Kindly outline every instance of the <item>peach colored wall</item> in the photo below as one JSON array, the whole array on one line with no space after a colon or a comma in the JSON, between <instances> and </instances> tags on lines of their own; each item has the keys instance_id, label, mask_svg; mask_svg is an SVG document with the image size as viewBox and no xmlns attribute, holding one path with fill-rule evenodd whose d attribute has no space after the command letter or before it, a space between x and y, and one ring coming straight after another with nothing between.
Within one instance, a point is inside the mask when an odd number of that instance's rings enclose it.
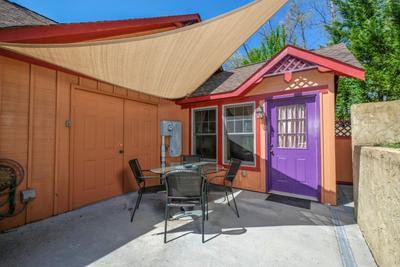
<instances>
[{"instance_id":1,"label":"peach colored wall","mask_svg":"<svg viewBox=\"0 0 400 267\"><path fill-rule=\"evenodd\" d=\"M29 88L30 64L3 57L0 57L0 158L9 158L18 161L23 167L26 173L28 162L29 111ZM5 229L11 226L17 226L25 223L26 216L26 212L23 212L17 216L0 221L0 229ZM17 197L21 190L25 189L27 185L27 177L17 189ZM3 202L4 197L0 197L0 202ZM21 205L17 205L17 209L21 208Z\"/></svg>"},{"instance_id":2,"label":"peach colored wall","mask_svg":"<svg viewBox=\"0 0 400 267\"><path fill-rule=\"evenodd\" d=\"M97 81L72 75L1 56L0 58L0 156L18 160L24 167L27 174L24 182L18 190L28 187L32 187L36 189L38 197L29 207L27 212L22 213L16 217L0 221L0 230L10 228L71 210L70 183L70 129L64 126L64 121L70 117L70 97L71 89L75 84L82 89L135 101L146 103L157 106L158 125L161 119L181 120L183 124L183 153L189 153L189 109L183 109L171 101L161 99ZM257 95L275 91L282 91L302 86L328 85L329 91L321 95L321 141L323 188L322 202L334 204L336 200L334 114L334 75L330 73L320 73L315 70L293 74L293 82L288 84L283 80L283 76L267 78L254 88L248 95ZM265 124L260 122L259 142L260 171L249 170L240 172L234 186L255 191L265 192L266 188L265 149ZM160 139L156 138L155 142L160 146ZM156 152L159 159L159 148Z\"/></svg>"},{"instance_id":3,"label":"peach colored wall","mask_svg":"<svg viewBox=\"0 0 400 267\"><path fill-rule=\"evenodd\" d=\"M322 188L321 197L321 202L336 205L336 165L335 136L335 75L330 72L320 72L315 69L293 73L291 82L285 82L283 75L275 76L266 78L254 87L251 91L246 94L246 97L255 97L273 93L290 92L291 90L312 88L317 87L325 90L320 93L320 115L321 123L320 127L321 135L321 184ZM237 180L234 186L255 191L265 192L266 179L265 150L265 123L260 125L260 156L260 171L247 171L247 177L240 175ZM214 104L208 102L203 106L209 106ZM196 107L202 106L197 104Z\"/></svg>"},{"instance_id":4,"label":"peach colored wall","mask_svg":"<svg viewBox=\"0 0 400 267\"><path fill-rule=\"evenodd\" d=\"M156 97L140 93L113 85L42 67L6 57L0 55L0 158L8 158L16 160L21 163L26 173L25 181L19 186L17 193L27 187L35 188L38 197L29 205L28 209L17 216L0 221L0 231L45 218L68 211L72 209L71 184L71 156L70 149L71 129L64 126L65 120L70 119L71 105L71 91L77 89L122 98L126 101L134 101L151 105L156 108L157 123L154 127L157 131L154 149L154 165L158 164L159 154L159 120L164 119L171 119L183 121L183 129L186 134L189 130L189 115L188 110L183 110L172 101L162 100ZM189 142L187 133L184 137L183 153L188 153Z\"/></svg>"},{"instance_id":5,"label":"peach colored wall","mask_svg":"<svg viewBox=\"0 0 400 267\"><path fill-rule=\"evenodd\" d=\"M246 96L252 96L269 93L287 91L304 88L311 87L327 85L331 82L331 80L334 75L331 73L322 73L317 70L313 69L300 72L296 72L292 74L292 80L289 82L284 81L283 76L284 75L280 75L266 78L253 88Z\"/></svg>"},{"instance_id":6,"label":"peach colored wall","mask_svg":"<svg viewBox=\"0 0 400 267\"><path fill-rule=\"evenodd\" d=\"M160 99L160 103L158 109L158 118L159 122L162 120L174 120L182 122L182 150L182 154L190 154L189 147L189 131L190 127L189 118L189 109L183 109L178 105L177 105L172 101ZM173 162L180 161L180 158L169 158L167 152L167 162ZM162 146L161 145L161 136L158 141L158 147ZM169 144L169 140L167 137L166 143ZM160 159L160 152L158 149L158 155Z\"/></svg>"},{"instance_id":7,"label":"peach colored wall","mask_svg":"<svg viewBox=\"0 0 400 267\"><path fill-rule=\"evenodd\" d=\"M352 152L351 137L336 137L336 171L337 183L353 184L352 169Z\"/></svg>"},{"instance_id":8,"label":"peach colored wall","mask_svg":"<svg viewBox=\"0 0 400 267\"><path fill-rule=\"evenodd\" d=\"M320 123L321 137L320 141L321 147L321 157L322 191L321 199L322 203L328 203L326 204L336 205L336 161L335 138L335 109L336 105L335 100L335 86L334 75L331 75L330 79L326 80L328 87L328 92L320 94L320 117L321 125Z\"/></svg>"},{"instance_id":9,"label":"peach colored wall","mask_svg":"<svg viewBox=\"0 0 400 267\"><path fill-rule=\"evenodd\" d=\"M266 167L265 160L266 156L265 153L265 149L260 149L257 151L256 149L256 158L259 165L257 170L251 170L251 167L244 170L240 170L237 175L234 181L233 186L236 188L259 192L266 192ZM266 123L264 119L255 119L259 121L259 131L256 131L255 141L259 141L255 144L260 148L265 147L265 137ZM218 179L213 179L212 181L213 183L222 184L223 180L222 177ZM264 106L264 100L259 101L259 105ZM220 118L217 119L221 122Z\"/></svg>"},{"instance_id":10,"label":"peach colored wall","mask_svg":"<svg viewBox=\"0 0 400 267\"><path fill-rule=\"evenodd\" d=\"M336 173L335 138L335 88L334 73L322 73L315 69L293 73L291 82L287 82L283 79L283 75L271 77L265 79L247 94L249 96L253 96L268 93L287 91L290 91L294 89L302 89L310 87L322 86L326 86L328 90L324 93L320 93L320 116L321 122L320 126L321 134L321 177L322 189L321 200L323 203L336 204Z\"/></svg>"}]
</instances>

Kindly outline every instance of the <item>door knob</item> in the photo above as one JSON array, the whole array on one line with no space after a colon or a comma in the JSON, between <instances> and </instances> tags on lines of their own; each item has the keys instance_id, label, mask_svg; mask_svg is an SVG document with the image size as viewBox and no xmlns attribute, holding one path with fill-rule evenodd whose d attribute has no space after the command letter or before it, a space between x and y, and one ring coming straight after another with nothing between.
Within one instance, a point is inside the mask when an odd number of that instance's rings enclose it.
<instances>
[{"instance_id":1,"label":"door knob","mask_svg":"<svg viewBox=\"0 0 400 267\"><path fill-rule=\"evenodd\" d=\"M124 152L125 151L121 149L120 151L119 149L119 154L123 154Z\"/></svg>"}]
</instances>

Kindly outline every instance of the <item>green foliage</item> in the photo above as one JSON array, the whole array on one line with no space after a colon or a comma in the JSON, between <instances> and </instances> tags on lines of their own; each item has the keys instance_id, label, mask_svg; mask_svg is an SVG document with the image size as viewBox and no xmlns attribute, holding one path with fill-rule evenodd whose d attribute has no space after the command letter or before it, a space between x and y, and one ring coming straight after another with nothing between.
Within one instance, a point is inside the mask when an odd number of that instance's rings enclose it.
<instances>
[{"instance_id":1,"label":"green foliage","mask_svg":"<svg viewBox=\"0 0 400 267\"><path fill-rule=\"evenodd\" d=\"M331 43L345 42L356 57L364 66L366 73L366 82L340 78L339 84L337 102L337 118L348 118L351 105L355 103L380 101L400 99L400 5L398 0L334 0L342 17L342 21L337 21L326 27L331 36Z\"/></svg>"},{"instance_id":2,"label":"green foliage","mask_svg":"<svg viewBox=\"0 0 400 267\"><path fill-rule=\"evenodd\" d=\"M248 54L248 58L243 58L242 65L248 65L246 64L256 63L270 59L277 53L283 49L286 45L286 33L284 25L282 25L270 30L272 31L268 34L264 34L261 39L261 43L259 48L254 48L250 49Z\"/></svg>"},{"instance_id":3,"label":"green foliage","mask_svg":"<svg viewBox=\"0 0 400 267\"><path fill-rule=\"evenodd\" d=\"M394 143L390 144L382 144L376 146L391 148L398 149L400 149L400 143Z\"/></svg>"}]
</instances>

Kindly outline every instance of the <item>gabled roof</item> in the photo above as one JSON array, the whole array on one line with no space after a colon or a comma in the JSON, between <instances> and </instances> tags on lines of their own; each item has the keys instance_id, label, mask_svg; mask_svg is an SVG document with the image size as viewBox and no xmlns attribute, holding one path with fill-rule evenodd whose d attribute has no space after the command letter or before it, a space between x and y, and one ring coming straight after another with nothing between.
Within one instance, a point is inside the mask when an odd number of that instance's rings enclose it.
<instances>
[{"instance_id":1,"label":"gabled roof","mask_svg":"<svg viewBox=\"0 0 400 267\"><path fill-rule=\"evenodd\" d=\"M349 50L345 44L341 43L339 44L338 44L327 47L312 51L313 52L323 56L338 60L339 61L346 63L349 65L357 67L362 69L363 67L360 63L355 57Z\"/></svg>"},{"instance_id":2,"label":"gabled roof","mask_svg":"<svg viewBox=\"0 0 400 267\"><path fill-rule=\"evenodd\" d=\"M204 84L191 94L191 97L228 92L234 90L242 84L246 80L257 71L260 67L267 62L261 62L259 63L251 64L226 71L218 72L211 76Z\"/></svg>"},{"instance_id":3,"label":"gabled roof","mask_svg":"<svg viewBox=\"0 0 400 267\"><path fill-rule=\"evenodd\" d=\"M182 102L193 102L207 100L207 96L211 97L214 99L223 94L224 97L229 97L229 93L232 93L232 96L238 96L236 90L240 88L243 89L245 85L250 86L247 81L256 75L260 76L254 82L265 77L282 74L288 71L293 72L314 68L323 67L333 71L341 75L363 79L363 71L361 65L344 44L339 44L328 47L312 51L305 50L292 46L287 46L271 60L217 73L212 76L201 86L186 100L182 100ZM354 73L350 70L354 69Z\"/></svg>"},{"instance_id":4,"label":"gabled roof","mask_svg":"<svg viewBox=\"0 0 400 267\"><path fill-rule=\"evenodd\" d=\"M6 0L0 0L0 28L13 27L19 26L46 25L56 24L57 22L17 4Z\"/></svg>"}]
</instances>

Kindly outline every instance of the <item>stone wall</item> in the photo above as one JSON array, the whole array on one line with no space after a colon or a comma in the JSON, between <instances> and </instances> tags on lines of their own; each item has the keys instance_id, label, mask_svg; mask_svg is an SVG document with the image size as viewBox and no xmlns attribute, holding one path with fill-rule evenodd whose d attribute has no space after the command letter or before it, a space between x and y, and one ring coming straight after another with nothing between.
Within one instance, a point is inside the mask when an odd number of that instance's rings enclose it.
<instances>
[{"instance_id":1,"label":"stone wall","mask_svg":"<svg viewBox=\"0 0 400 267\"><path fill-rule=\"evenodd\" d=\"M396 149L377 147L360 147L362 148L354 153L360 160L359 183L358 210L357 221L372 252L376 261L379 266L400 266L400 150Z\"/></svg>"},{"instance_id":2,"label":"stone wall","mask_svg":"<svg viewBox=\"0 0 400 267\"><path fill-rule=\"evenodd\" d=\"M370 145L400 142L400 100L396 101L380 102L353 105L351 112L352 116L351 120L352 130L352 145Z\"/></svg>"},{"instance_id":3,"label":"stone wall","mask_svg":"<svg viewBox=\"0 0 400 267\"><path fill-rule=\"evenodd\" d=\"M400 266L400 154L400 150L378 147L374 145L400 142L400 101L392 101L354 105L352 109L352 135L353 157L353 173L355 216L370 248L379 266Z\"/></svg>"},{"instance_id":4,"label":"stone wall","mask_svg":"<svg viewBox=\"0 0 400 267\"><path fill-rule=\"evenodd\" d=\"M360 162L358 157L360 153L354 153L355 151L359 151L363 145L373 145L400 142L400 101L390 101L384 102L368 103L353 105L351 111L352 138L353 154L353 179L355 214L357 216L358 191L359 163Z\"/></svg>"}]
</instances>

